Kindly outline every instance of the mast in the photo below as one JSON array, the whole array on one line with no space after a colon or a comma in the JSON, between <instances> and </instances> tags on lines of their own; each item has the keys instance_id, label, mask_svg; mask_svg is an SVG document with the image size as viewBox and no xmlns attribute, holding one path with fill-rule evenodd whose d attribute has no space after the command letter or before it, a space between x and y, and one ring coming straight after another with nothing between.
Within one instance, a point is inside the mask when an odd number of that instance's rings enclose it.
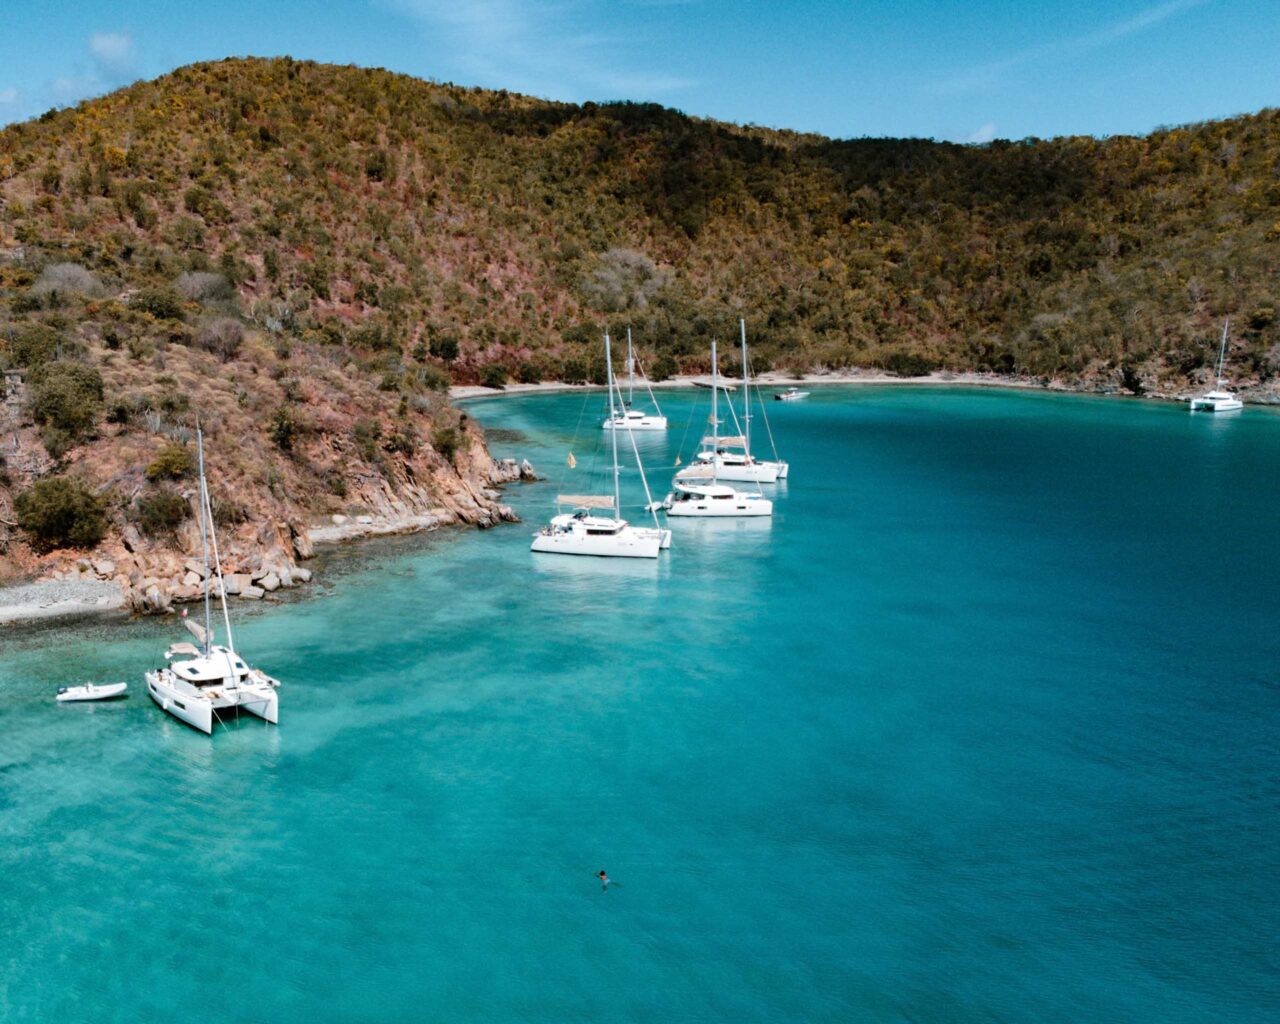
<instances>
[{"instance_id":1,"label":"mast","mask_svg":"<svg viewBox=\"0 0 1280 1024\"><path fill-rule=\"evenodd\" d=\"M712 432L712 448L713 456L711 462L713 470L712 484L718 483L718 398L717 394L719 386L718 379L718 361L716 340L713 338L711 342L712 368L712 414L711 418Z\"/></svg>"},{"instance_id":2,"label":"mast","mask_svg":"<svg viewBox=\"0 0 1280 1024\"><path fill-rule=\"evenodd\" d=\"M207 493L203 454L202 432L197 420L197 437L199 480L200 523L203 569L205 626L204 655L208 656L212 636L210 587L211 573L210 574L206 515Z\"/></svg>"},{"instance_id":3,"label":"mast","mask_svg":"<svg viewBox=\"0 0 1280 1024\"><path fill-rule=\"evenodd\" d=\"M632 344L631 326L627 327L627 364L629 380L628 385L628 398L625 404L628 409L634 404L634 380L635 376L634 371L635 365Z\"/></svg>"},{"instance_id":4,"label":"mast","mask_svg":"<svg viewBox=\"0 0 1280 1024\"><path fill-rule=\"evenodd\" d=\"M1225 350L1229 328L1229 316L1225 322L1221 341L1217 372L1217 385L1220 389L1223 385L1223 379L1222 374L1224 362Z\"/></svg>"},{"instance_id":5,"label":"mast","mask_svg":"<svg viewBox=\"0 0 1280 1024\"><path fill-rule=\"evenodd\" d=\"M615 420L614 383L611 354L611 344L608 332L606 327L604 339L606 359L607 379L607 384L609 395L609 410L610 420L615 426L610 432L612 445L613 475L614 480L615 518L620 519L620 472L618 459L617 438L617 429Z\"/></svg>"},{"instance_id":6,"label":"mast","mask_svg":"<svg viewBox=\"0 0 1280 1024\"><path fill-rule=\"evenodd\" d=\"M750 408L748 354L747 343L745 331L745 319L740 317L741 344L742 348L743 393L744 417L743 421L744 427L743 437L744 441L744 453L750 460L750 421L751 417Z\"/></svg>"},{"instance_id":7,"label":"mast","mask_svg":"<svg viewBox=\"0 0 1280 1024\"><path fill-rule=\"evenodd\" d=\"M200 479L202 548L205 544L206 530L208 541L212 545L213 563L218 580L220 600L226 634L226 646L229 656L235 654L227 604L225 585L222 574L215 531L212 519L211 501L204 470L202 436L198 426L198 440ZM207 635L211 640L210 619L210 597L209 586L212 578L208 571L208 551L206 547L204 555L206 572L205 587L206 625ZM206 640L206 657L208 652L210 641Z\"/></svg>"}]
</instances>

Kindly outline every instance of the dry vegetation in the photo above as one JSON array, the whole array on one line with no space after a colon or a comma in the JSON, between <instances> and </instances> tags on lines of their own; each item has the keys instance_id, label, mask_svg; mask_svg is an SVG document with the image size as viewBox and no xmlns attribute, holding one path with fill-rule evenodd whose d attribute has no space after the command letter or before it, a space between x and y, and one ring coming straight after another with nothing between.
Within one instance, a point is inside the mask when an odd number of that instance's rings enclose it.
<instances>
[{"instance_id":1,"label":"dry vegetation","mask_svg":"<svg viewBox=\"0 0 1280 1024\"><path fill-rule=\"evenodd\" d=\"M631 325L659 374L704 368L706 342L746 314L763 362L784 368L878 366L905 373L931 369L985 370L1129 387L1204 379L1219 318L1232 313L1235 374L1265 388L1280 374L1276 273L1280 258L1280 112L1159 131L1145 138L1031 140L974 147L906 140L845 141L701 121L650 104L567 105L416 80L385 72L276 59L199 64L0 132L0 361L23 376L21 450L0 471L0 520L17 488L42 475L76 472L108 494L117 530L150 487L143 468L170 444L187 444L197 412L211 435L215 487L229 516L248 493L252 521L349 508L381 490L391 499L478 450L476 437L440 394L448 382L599 378L598 324ZM45 396L52 414L37 416L40 368L75 393ZM100 374L101 399L93 381L70 372L73 363Z\"/></svg>"}]
</instances>

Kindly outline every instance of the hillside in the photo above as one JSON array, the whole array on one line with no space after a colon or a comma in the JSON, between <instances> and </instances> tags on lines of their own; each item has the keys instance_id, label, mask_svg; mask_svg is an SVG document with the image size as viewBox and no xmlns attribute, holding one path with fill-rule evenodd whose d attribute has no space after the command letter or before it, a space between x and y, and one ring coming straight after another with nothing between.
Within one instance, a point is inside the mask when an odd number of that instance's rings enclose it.
<instances>
[{"instance_id":1,"label":"hillside","mask_svg":"<svg viewBox=\"0 0 1280 1024\"><path fill-rule=\"evenodd\" d=\"M1143 138L1031 140L974 147L914 140L840 140L707 122L649 104L562 104L284 58L199 64L0 132L0 362L11 370L0 472L0 522L16 523L15 496L41 477L78 477L103 500L107 540L161 553L190 526L171 498L189 493L189 469L146 471L170 446L188 452L195 414L206 424L220 513L248 551L290 547L281 539L318 515L440 511L475 522L498 516L481 435L442 396L449 382L598 378L598 324L630 325L658 375L703 369L707 342L746 315L761 363L788 370L873 366L907 374L939 368L1021 374L1109 388L1176 389L1204 380L1222 316L1232 315L1231 372L1259 398L1275 394L1280 368L1276 270L1280 269L1280 111L1161 131ZM30 532L1 525L0 573L35 566Z\"/></svg>"}]
</instances>

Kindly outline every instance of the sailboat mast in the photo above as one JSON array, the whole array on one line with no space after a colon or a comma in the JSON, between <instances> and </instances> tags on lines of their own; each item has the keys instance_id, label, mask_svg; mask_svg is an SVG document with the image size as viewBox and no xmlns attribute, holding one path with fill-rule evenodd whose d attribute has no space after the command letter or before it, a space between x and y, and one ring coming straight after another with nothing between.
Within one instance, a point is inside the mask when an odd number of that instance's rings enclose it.
<instances>
[{"instance_id":1,"label":"sailboat mast","mask_svg":"<svg viewBox=\"0 0 1280 1024\"><path fill-rule=\"evenodd\" d=\"M629 379L628 392L627 409L634 405L634 385L635 373L634 375L635 362L633 353L631 327L627 327L627 363Z\"/></svg>"},{"instance_id":2,"label":"sailboat mast","mask_svg":"<svg viewBox=\"0 0 1280 1024\"><path fill-rule=\"evenodd\" d=\"M745 329L745 319L741 317L740 322L742 353L743 387L744 427L744 452L749 459L750 456L750 422L751 416L750 407L748 353Z\"/></svg>"},{"instance_id":3,"label":"sailboat mast","mask_svg":"<svg viewBox=\"0 0 1280 1024\"><path fill-rule=\"evenodd\" d=\"M204 654L208 656L212 634L211 623L211 601L210 592L211 574L209 564L209 557L206 514L207 496L207 486L204 466L202 432L197 421L197 438L199 481L200 521L204 592L205 629Z\"/></svg>"},{"instance_id":4,"label":"sailboat mast","mask_svg":"<svg viewBox=\"0 0 1280 1024\"><path fill-rule=\"evenodd\" d=\"M615 425L611 432L614 487L614 502L615 517L621 519L620 500L620 475L617 444L617 428L615 419L614 384L614 379L611 356L611 344L607 329L604 338L605 347L610 421Z\"/></svg>"},{"instance_id":5,"label":"sailboat mast","mask_svg":"<svg viewBox=\"0 0 1280 1024\"><path fill-rule=\"evenodd\" d=\"M1222 375L1223 371L1225 352L1225 347L1227 340L1229 328L1229 316L1225 322L1221 341L1219 358L1217 372L1217 383L1220 388L1223 383L1223 379Z\"/></svg>"},{"instance_id":6,"label":"sailboat mast","mask_svg":"<svg viewBox=\"0 0 1280 1024\"><path fill-rule=\"evenodd\" d=\"M712 414L711 418L712 430L712 450L713 456L711 462L713 470L713 484L718 482L718 397L717 393L719 388L718 377L717 341L713 338L711 342L712 370Z\"/></svg>"}]
</instances>

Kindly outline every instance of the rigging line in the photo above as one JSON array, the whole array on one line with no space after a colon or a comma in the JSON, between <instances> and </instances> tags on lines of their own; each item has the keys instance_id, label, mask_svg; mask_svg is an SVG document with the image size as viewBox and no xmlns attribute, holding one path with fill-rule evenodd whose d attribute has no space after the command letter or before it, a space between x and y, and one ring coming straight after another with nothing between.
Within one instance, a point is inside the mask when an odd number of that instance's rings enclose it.
<instances>
[{"instance_id":1,"label":"rigging line","mask_svg":"<svg viewBox=\"0 0 1280 1024\"><path fill-rule=\"evenodd\" d=\"M771 428L762 394L757 386L756 393L756 398L760 408L762 417L765 423L767 434L769 438L775 463L780 461L774 438L772 434Z\"/></svg>"},{"instance_id":2,"label":"rigging line","mask_svg":"<svg viewBox=\"0 0 1280 1024\"><path fill-rule=\"evenodd\" d=\"M652 496L643 467L635 438L635 433L627 422L626 430L636 461L636 465L644 488L646 499L645 507L651 514L656 528L661 529L661 525L657 515L657 510L654 506ZM617 508L616 515L621 519L621 509ZM615 384L619 389L620 398L620 387L615 379ZM616 502L620 506L620 500Z\"/></svg>"},{"instance_id":3,"label":"rigging line","mask_svg":"<svg viewBox=\"0 0 1280 1024\"><path fill-rule=\"evenodd\" d=\"M636 367L640 370L641 378L648 393L649 398L655 409L658 415L662 415L662 411L658 403L649 379L638 356L634 357Z\"/></svg>"},{"instance_id":4,"label":"rigging line","mask_svg":"<svg viewBox=\"0 0 1280 1024\"><path fill-rule=\"evenodd\" d=\"M693 406L690 418L686 421L686 425L677 451L677 456L682 456L685 450L685 445L689 431L696 420L699 409L698 397L695 393Z\"/></svg>"}]
</instances>

